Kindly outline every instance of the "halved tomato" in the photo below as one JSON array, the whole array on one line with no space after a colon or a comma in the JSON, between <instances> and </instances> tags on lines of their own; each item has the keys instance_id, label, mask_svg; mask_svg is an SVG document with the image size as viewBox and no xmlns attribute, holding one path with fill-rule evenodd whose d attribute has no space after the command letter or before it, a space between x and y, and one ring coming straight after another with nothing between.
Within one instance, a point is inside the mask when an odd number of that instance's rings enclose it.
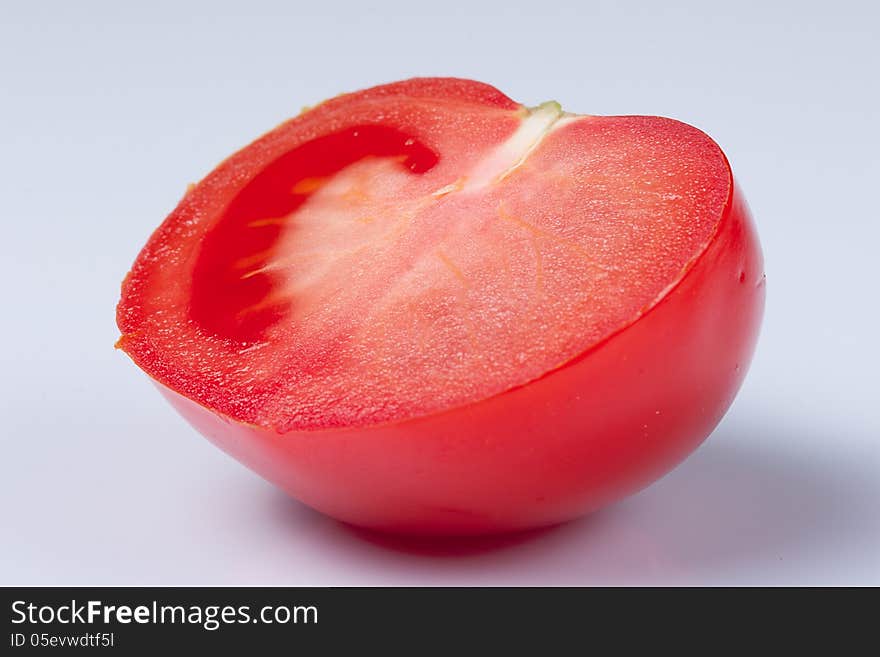
<instances>
[{"instance_id":1,"label":"halved tomato","mask_svg":"<svg viewBox=\"0 0 880 657\"><path fill-rule=\"evenodd\" d=\"M529 109L482 83L456 79L412 79L334 98L290 120L229 158L190 191L150 239L124 282L117 316L123 348L191 423L224 450L307 504L344 521L391 531L464 534L509 530L555 523L586 513L645 485L677 464L706 437L732 402L754 349L764 298L762 258L750 216L721 149L705 134L681 122L655 117L599 117L567 114L554 101Z\"/></svg>"}]
</instances>

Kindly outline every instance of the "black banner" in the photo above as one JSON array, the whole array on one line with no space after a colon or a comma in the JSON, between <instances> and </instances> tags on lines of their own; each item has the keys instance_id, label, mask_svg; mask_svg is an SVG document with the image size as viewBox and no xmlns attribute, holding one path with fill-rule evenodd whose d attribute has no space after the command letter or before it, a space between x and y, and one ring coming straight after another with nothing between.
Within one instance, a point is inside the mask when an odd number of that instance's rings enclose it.
<instances>
[{"instance_id":1,"label":"black banner","mask_svg":"<svg viewBox=\"0 0 880 657\"><path fill-rule=\"evenodd\" d=\"M831 610L840 611L851 593L843 591L739 590L588 589L326 588L3 588L5 628L3 655L40 650L100 650L128 654L145 651L194 649L253 650L257 648L316 649L323 653L355 647L376 649L396 647L414 655L443 646L464 650L475 637L495 647L535 645L543 655L577 644L586 652L612 641L617 650L644 644L647 639L665 646L691 644L714 627L721 628L715 637L726 644L758 635L766 648L768 635L788 632L790 640L830 628ZM848 639L859 626L858 615L849 616Z\"/></svg>"}]
</instances>

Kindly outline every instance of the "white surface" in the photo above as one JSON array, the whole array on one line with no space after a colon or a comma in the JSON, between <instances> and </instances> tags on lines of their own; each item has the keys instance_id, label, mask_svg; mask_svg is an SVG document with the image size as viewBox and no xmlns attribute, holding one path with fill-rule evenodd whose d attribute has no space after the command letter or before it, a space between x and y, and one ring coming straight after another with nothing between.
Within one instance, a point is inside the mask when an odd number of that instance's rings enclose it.
<instances>
[{"instance_id":1,"label":"white surface","mask_svg":"<svg viewBox=\"0 0 880 657\"><path fill-rule=\"evenodd\" d=\"M448 3L338 3L259 3L5 3L0 11L0 192L3 222L2 427L0 584L880 584L880 427L877 286L878 85L877 12L870 3L549 3L468 3L466 12ZM738 401L708 443L680 468L639 495L584 521L516 539L449 545L390 542L347 529L298 505L215 449L182 422L123 354L114 351L114 310L120 281L143 243L186 188L226 155L306 105L340 92L417 74L452 74L486 80L529 106L554 97L568 110L596 114L642 113L673 116L703 128L725 148L756 215L767 261L768 307L758 354Z\"/></svg>"}]
</instances>

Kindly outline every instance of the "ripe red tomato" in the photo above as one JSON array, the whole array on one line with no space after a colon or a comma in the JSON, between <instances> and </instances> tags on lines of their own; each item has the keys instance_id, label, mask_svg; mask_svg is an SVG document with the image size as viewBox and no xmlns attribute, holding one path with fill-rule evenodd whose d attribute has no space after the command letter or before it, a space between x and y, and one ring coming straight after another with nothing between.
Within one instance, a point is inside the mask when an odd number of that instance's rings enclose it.
<instances>
[{"instance_id":1,"label":"ripe red tomato","mask_svg":"<svg viewBox=\"0 0 880 657\"><path fill-rule=\"evenodd\" d=\"M654 117L571 116L551 102L529 110L485 84L457 79L413 79L334 98L285 123L226 160L189 192L144 247L124 283L116 317L122 333L119 345L153 378L175 407L216 445L308 505L349 523L398 532L468 534L501 531L558 523L598 508L651 482L681 461L709 434L733 400L753 352L764 301L763 260L749 213L722 151L701 131L676 121Z\"/></svg>"}]
</instances>

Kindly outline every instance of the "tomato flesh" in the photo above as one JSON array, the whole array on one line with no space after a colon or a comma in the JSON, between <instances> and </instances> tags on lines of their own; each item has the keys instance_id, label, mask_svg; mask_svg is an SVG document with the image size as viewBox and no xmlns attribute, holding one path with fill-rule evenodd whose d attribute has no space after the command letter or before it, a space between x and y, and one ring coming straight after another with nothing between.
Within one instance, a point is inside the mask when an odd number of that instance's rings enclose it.
<instances>
[{"instance_id":1,"label":"tomato flesh","mask_svg":"<svg viewBox=\"0 0 880 657\"><path fill-rule=\"evenodd\" d=\"M752 351L763 301L763 274L756 237L722 151L705 134L683 123L655 117L595 117L563 114L554 103L528 110L485 84L428 78L389 85L333 99L283 125L229 159L190 192L145 247L124 285L118 313L122 347L154 378L179 410L221 447L309 504L347 521L400 531L473 533L548 524L591 510L664 472L704 438L732 400Z\"/></svg>"}]
</instances>

